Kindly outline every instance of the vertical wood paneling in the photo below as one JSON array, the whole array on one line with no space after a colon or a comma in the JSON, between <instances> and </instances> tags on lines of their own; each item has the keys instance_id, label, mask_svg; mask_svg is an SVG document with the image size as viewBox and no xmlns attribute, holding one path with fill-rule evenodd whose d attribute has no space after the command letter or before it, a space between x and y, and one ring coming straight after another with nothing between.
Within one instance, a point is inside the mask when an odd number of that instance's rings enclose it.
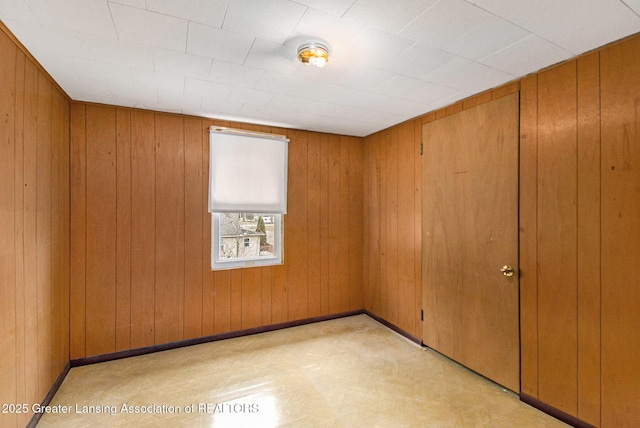
<instances>
[{"instance_id":1,"label":"vertical wood paneling","mask_svg":"<svg viewBox=\"0 0 640 428\"><path fill-rule=\"evenodd\" d=\"M0 67L0 81L3 87L0 93L0 244L0 271L3 275L0 279L0 325L3 326L0 336L0 347L3 351L0 357L0 364L7 369L0 374L0 403L12 403L17 398L17 386L16 382L17 368L15 363L17 355L16 342L16 272L15 219L16 205L14 183L15 176L14 163L16 147L15 126L15 111L16 101L15 97L16 75L16 47L4 33L0 33L0 52L4 53ZM2 415L7 424L17 425L17 415Z\"/></svg>"},{"instance_id":2,"label":"vertical wood paneling","mask_svg":"<svg viewBox=\"0 0 640 428\"><path fill-rule=\"evenodd\" d=\"M86 105L75 103L71 105L71 192L72 196L71 201L71 262L70 269L71 273L70 296L70 359L79 358L86 355L85 345L86 341L85 316L86 312Z\"/></svg>"},{"instance_id":3,"label":"vertical wood paneling","mask_svg":"<svg viewBox=\"0 0 640 428\"><path fill-rule=\"evenodd\" d=\"M0 23L0 140L0 273L0 367L0 403L40 403L68 361L69 315L68 285L69 277L69 231L68 227L69 183L69 101L14 41L7 29ZM0 426L26 426L32 413L20 414L6 412L0 415Z\"/></svg>"},{"instance_id":4,"label":"vertical wood paneling","mask_svg":"<svg viewBox=\"0 0 640 428\"><path fill-rule=\"evenodd\" d=\"M84 323L94 338L97 328L108 329L108 334L101 335L101 343L111 343L113 350L124 350L126 334L110 336L111 330L124 331L127 307L126 288L129 284L129 349L262 326L363 307L363 139L207 120L104 106L73 104L73 154L80 159L74 170L73 242L78 261L74 274L72 303L82 309L86 302L107 298L114 301L110 309L100 308L75 314L73 324L78 326L79 335L73 338L78 358L95 355L98 347L82 336ZM279 266L211 272L210 267L211 218L207 210L209 138L207 128L212 124L288 135L291 140L289 156L289 211L284 217L285 263ZM101 285L113 297L84 280L83 246L99 235L97 226L104 223L111 236L90 248L93 253L107 254ZM92 218L89 214L97 212L98 200L113 201L102 217ZM91 199L84 191L85 182L91 187ZM99 328L95 323L99 316L105 316ZM92 167L82 163L87 156ZM87 203L90 209L80 218ZM106 188L98 188L101 179Z\"/></svg>"},{"instance_id":5,"label":"vertical wood paneling","mask_svg":"<svg viewBox=\"0 0 640 428\"><path fill-rule=\"evenodd\" d=\"M242 280L241 284L242 292L242 316L241 329L253 328L262 325L261 314L262 316L262 298L261 294L262 290L262 268L250 268L246 269L242 269Z\"/></svg>"},{"instance_id":6,"label":"vertical wood paneling","mask_svg":"<svg viewBox=\"0 0 640 428\"><path fill-rule=\"evenodd\" d=\"M640 389L640 361L637 356L640 345L640 318L637 313L640 302L640 196L640 57L640 38L635 38L600 52L602 130L601 157L601 244L602 362L602 426L629 427L640 425L640 401L637 394Z\"/></svg>"},{"instance_id":7,"label":"vertical wood paneling","mask_svg":"<svg viewBox=\"0 0 640 428\"><path fill-rule=\"evenodd\" d=\"M132 207L131 268L131 283L135 285L131 290L131 347L136 348L154 345L155 272L156 231L155 168L155 130L153 113L133 110L131 116Z\"/></svg>"},{"instance_id":8,"label":"vertical wood paneling","mask_svg":"<svg viewBox=\"0 0 640 428\"><path fill-rule=\"evenodd\" d=\"M570 414L577 414L577 220L576 216L577 192L577 171L576 152L577 148L576 63L572 62L539 74L538 81L538 300L539 377L539 396L541 400Z\"/></svg>"},{"instance_id":9,"label":"vertical wood paneling","mask_svg":"<svg viewBox=\"0 0 640 428\"><path fill-rule=\"evenodd\" d=\"M235 269L230 271L230 331L240 330L242 327L242 303L243 299L242 292L242 281L243 269Z\"/></svg>"},{"instance_id":10,"label":"vertical wood paneling","mask_svg":"<svg viewBox=\"0 0 640 428\"><path fill-rule=\"evenodd\" d=\"M364 153L362 140L357 138L351 137L349 147L349 231L348 235L349 241L349 276L347 286L350 294L349 299L350 304L348 309L355 310L364 308L364 291L363 280L364 258L363 254L364 238L363 215L364 202L363 187Z\"/></svg>"},{"instance_id":11,"label":"vertical wood paneling","mask_svg":"<svg viewBox=\"0 0 640 428\"><path fill-rule=\"evenodd\" d=\"M578 239L577 243L578 319L578 418L597 426L600 422L600 367L601 363L600 352L601 347L600 332L600 169L600 102L599 79L599 53L577 59L577 109L578 129L577 140L578 184L577 227Z\"/></svg>"},{"instance_id":12,"label":"vertical wood paneling","mask_svg":"<svg viewBox=\"0 0 640 428\"><path fill-rule=\"evenodd\" d=\"M415 311L414 315L415 325L415 330L411 333L420 338L423 330L421 311L422 307L422 261L421 257L422 253L422 225L421 212L422 206L421 202L422 198L422 181L420 178L422 175L422 157L419 155L422 141L422 122L419 120L414 120L414 134L413 141L414 163L414 242L414 305Z\"/></svg>"},{"instance_id":13,"label":"vertical wood paneling","mask_svg":"<svg viewBox=\"0 0 640 428\"><path fill-rule=\"evenodd\" d=\"M325 315L329 313L329 246L330 202L329 197L330 193L329 184L329 135L323 133L320 137L320 214L319 230L320 248L319 254L320 268L320 302L321 314Z\"/></svg>"},{"instance_id":14,"label":"vertical wood paneling","mask_svg":"<svg viewBox=\"0 0 640 428\"><path fill-rule=\"evenodd\" d=\"M27 371L25 354L27 309L29 307L25 299L26 292L25 287L25 263L24 256L25 244L24 240L25 225L24 200L25 194L24 177L25 173L24 148L25 102L25 84L26 78L25 73L26 57L20 50L16 50L15 87L15 124L14 195L15 265L16 278L15 283L16 303L15 307L16 315L15 321L16 325L16 402L27 402L26 387L26 371ZM28 422L27 415L17 415L18 424L24 425ZM67 339L69 334L63 334ZM0 106L5 105L0 101ZM61 332L66 331L61 327ZM64 253L60 256L64 259Z\"/></svg>"},{"instance_id":15,"label":"vertical wood paneling","mask_svg":"<svg viewBox=\"0 0 640 428\"><path fill-rule=\"evenodd\" d=\"M209 160L209 127L213 125L213 121L207 120L203 120L203 125L199 131L201 135L201 167L202 172L201 193L202 207L201 211L202 223L201 245L202 250L201 259L202 292L202 334L205 336L214 334L215 324L215 298L214 273L211 269L211 228L212 218L208 210Z\"/></svg>"},{"instance_id":16,"label":"vertical wood paneling","mask_svg":"<svg viewBox=\"0 0 640 428\"><path fill-rule=\"evenodd\" d=\"M349 309L349 247L349 218L351 214L351 208L349 204L349 137L341 135L339 145L339 166L338 170L339 176L339 205L341 208L336 227L339 232L338 250L339 256L339 262L337 267L338 273L337 278L338 282L337 286L339 290L339 298L338 311L343 312Z\"/></svg>"},{"instance_id":17,"label":"vertical wood paneling","mask_svg":"<svg viewBox=\"0 0 640 428\"><path fill-rule=\"evenodd\" d=\"M379 299L380 311L379 313L382 318L387 319L389 314L388 309L388 300L389 288L387 276L387 240L387 228L391 226L388 222L387 195L388 191L388 159L389 137L388 132L384 132L380 137L379 142L380 184L379 209L379 221L380 225L379 236L380 271L379 273L380 295Z\"/></svg>"},{"instance_id":18,"label":"vertical wood paneling","mask_svg":"<svg viewBox=\"0 0 640 428\"><path fill-rule=\"evenodd\" d=\"M364 186L367 190L365 196L365 212L367 228L365 230L367 251L368 255L365 260L366 272L365 280L366 294L368 302L366 308L374 313L381 314L380 292L381 294L380 271L380 259L381 255L380 250L380 189L381 185L380 168L380 135L376 134L365 139L365 152L367 156L365 167L367 171L366 180Z\"/></svg>"},{"instance_id":19,"label":"vertical wood paneling","mask_svg":"<svg viewBox=\"0 0 640 428\"><path fill-rule=\"evenodd\" d=\"M414 279L414 224L413 219L415 214L414 205L414 156L415 152L413 143L414 131L413 122L406 122L398 127L398 210L397 219L398 223L397 234L398 249L397 253L398 265L398 326L404 330L413 334L415 330L415 317L414 308L415 290L412 286Z\"/></svg>"},{"instance_id":20,"label":"vertical wood paneling","mask_svg":"<svg viewBox=\"0 0 640 428\"><path fill-rule=\"evenodd\" d=\"M308 318L307 259L307 235L308 231L307 214L308 210L307 203L307 133L302 131L292 131L290 137L288 156L289 177L287 194L290 201L297 201L297 203L289 203L286 215L288 223L287 227L288 245L287 262L288 270L288 295L289 299L288 310L288 320Z\"/></svg>"},{"instance_id":21,"label":"vertical wood paneling","mask_svg":"<svg viewBox=\"0 0 640 428\"><path fill-rule=\"evenodd\" d=\"M54 293L54 285L52 281L52 247L51 212L52 208L51 187L52 123L51 125L53 84L40 72L38 78L37 126L36 153L36 240L37 244L36 255L36 296L38 332L38 367L39 379L38 392L39 396L45 396L50 387L53 375L50 364L52 349L52 323L51 304Z\"/></svg>"},{"instance_id":22,"label":"vertical wood paneling","mask_svg":"<svg viewBox=\"0 0 640 428\"><path fill-rule=\"evenodd\" d=\"M267 325L272 324L272 294L271 296L273 284L272 278L273 274L273 267L266 267L262 269L261 286L261 321L263 325Z\"/></svg>"},{"instance_id":23,"label":"vertical wood paneling","mask_svg":"<svg viewBox=\"0 0 640 428\"><path fill-rule=\"evenodd\" d=\"M385 226L386 240L385 254L386 268L387 300L387 312L386 319L395 325L399 325L399 303L398 264L398 231L399 227L398 222L398 191L399 187L398 142L398 127L394 127L393 129L389 130L386 145L386 196L384 205L386 210L386 228Z\"/></svg>"},{"instance_id":24,"label":"vertical wood paneling","mask_svg":"<svg viewBox=\"0 0 640 428\"><path fill-rule=\"evenodd\" d=\"M61 201L62 181L60 164L62 155L63 123L63 110L69 107L61 102L62 96L59 92L54 90L52 94L51 121L51 154L50 158L51 178L51 239L52 247L59 247L62 242L61 226L62 222ZM64 307L68 307L68 303L62 305L60 300L62 291L61 282L61 268L60 263L62 251L51 251L51 276L52 292L50 310L52 322L50 334L52 338L51 359L50 363L52 376L51 382L53 382L59 372L58 367L63 367L67 360L62 361L63 357L62 341L54 339L61 337L61 322Z\"/></svg>"},{"instance_id":25,"label":"vertical wood paneling","mask_svg":"<svg viewBox=\"0 0 640 428\"><path fill-rule=\"evenodd\" d=\"M36 302L37 296L37 281L36 277L37 261L37 238L36 234L37 226L37 169L38 91L38 68L29 60L25 65L25 108L24 131L24 219L25 223L24 238L24 276L25 302ZM27 400L34 402L40 398L38 394L39 375L38 368L38 322L37 313L29 311L25 313L25 342L26 392Z\"/></svg>"},{"instance_id":26,"label":"vertical wood paneling","mask_svg":"<svg viewBox=\"0 0 640 428\"><path fill-rule=\"evenodd\" d=\"M156 246L155 251L156 255L155 308L155 343L164 343L181 340L184 333L184 227L185 216L184 181L184 138L183 117L157 114L156 119Z\"/></svg>"},{"instance_id":27,"label":"vertical wood paneling","mask_svg":"<svg viewBox=\"0 0 640 428\"><path fill-rule=\"evenodd\" d=\"M216 334L231 331L231 271L216 271L214 274L215 278L214 282L215 286L215 307L214 312L215 316L214 323L214 334Z\"/></svg>"},{"instance_id":28,"label":"vertical wood paneling","mask_svg":"<svg viewBox=\"0 0 640 428\"><path fill-rule=\"evenodd\" d=\"M307 140L307 230L306 245L308 253L307 262L308 306L308 317L314 317L322 315L322 308L321 301L322 297L321 288L321 237L320 233L321 211L321 180L320 161L321 157L320 146L320 134L316 133L308 133ZM361 280L353 284L362 284ZM362 161L359 166L362 167Z\"/></svg>"},{"instance_id":29,"label":"vertical wood paneling","mask_svg":"<svg viewBox=\"0 0 640 428\"><path fill-rule=\"evenodd\" d=\"M340 282L341 278L339 268L341 264L340 255L340 219L343 211L340 206L340 137L336 135L330 135L328 147L329 165L328 169L329 191L328 205L329 205L328 239L324 245L328 246L329 275L328 290L329 305L328 303L329 313L335 313L340 311L341 305Z\"/></svg>"},{"instance_id":30,"label":"vertical wood paneling","mask_svg":"<svg viewBox=\"0 0 640 428\"><path fill-rule=\"evenodd\" d=\"M272 297L272 323L280 323L288 320L289 306L288 289L289 285L288 272L288 267L290 251L289 245L290 239L288 231L289 227L289 216L284 214L283 219L284 237L283 241L284 249L284 264L273 267L272 274L272 289L271 293ZM269 132L286 136L287 131L273 127ZM288 181L293 180L290 170L288 172ZM288 198L288 208L292 202Z\"/></svg>"},{"instance_id":31,"label":"vertical wood paneling","mask_svg":"<svg viewBox=\"0 0 640 428\"><path fill-rule=\"evenodd\" d=\"M203 174L203 119L184 117L184 169L185 173L184 192L185 249L184 254L184 300L184 338L187 339L203 336L204 312L208 312L206 323L213 327L213 303L209 301L205 310L203 295L203 234L203 222L206 218L207 209L203 191L204 185L204 176L209 174Z\"/></svg>"},{"instance_id":32,"label":"vertical wood paneling","mask_svg":"<svg viewBox=\"0 0 640 428\"><path fill-rule=\"evenodd\" d=\"M520 248L519 264L520 268L520 309L521 331L521 391L533 397L538 398L538 326L537 233L537 134L538 130L537 109L537 75L524 78L521 83L520 106L520 196L519 208Z\"/></svg>"},{"instance_id":33,"label":"vertical wood paneling","mask_svg":"<svg viewBox=\"0 0 640 428\"><path fill-rule=\"evenodd\" d=\"M117 243L116 256L116 351L130 349L131 325L131 217L131 144L130 138L131 124L131 111L124 109L117 109L116 114L117 139L116 144L116 170L117 174L116 181L116 237Z\"/></svg>"},{"instance_id":34,"label":"vertical wood paneling","mask_svg":"<svg viewBox=\"0 0 640 428\"><path fill-rule=\"evenodd\" d=\"M87 235L86 246L86 350L89 355L96 355L115 352L116 302L116 246L116 205L117 201L116 188L116 118L115 109L101 106L87 106L87 148L86 153L87 171L91 171L86 180L86 231Z\"/></svg>"}]
</instances>

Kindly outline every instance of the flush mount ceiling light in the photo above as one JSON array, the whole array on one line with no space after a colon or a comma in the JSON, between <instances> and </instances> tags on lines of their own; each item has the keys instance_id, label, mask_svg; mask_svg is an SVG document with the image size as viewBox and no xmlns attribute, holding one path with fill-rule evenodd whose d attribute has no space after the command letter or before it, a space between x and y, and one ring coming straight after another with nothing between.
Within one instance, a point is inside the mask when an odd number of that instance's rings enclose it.
<instances>
[{"instance_id":1,"label":"flush mount ceiling light","mask_svg":"<svg viewBox=\"0 0 640 428\"><path fill-rule=\"evenodd\" d=\"M298 58L303 64L315 66L321 68L325 66L328 61L329 49L327 45L321 42L315 41L310 41L304 43L298 47Z\"/></svg>"}]
</instances>

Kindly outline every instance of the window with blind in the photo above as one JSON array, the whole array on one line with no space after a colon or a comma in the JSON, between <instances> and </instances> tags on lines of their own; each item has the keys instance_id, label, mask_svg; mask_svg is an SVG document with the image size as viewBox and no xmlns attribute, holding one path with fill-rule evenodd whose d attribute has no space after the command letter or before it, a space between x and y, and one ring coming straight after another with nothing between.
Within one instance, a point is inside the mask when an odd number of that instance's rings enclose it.
<instances>
[{"instance_id":1,"label":"window with blind","mask_svg":"<svg viewBox=\"0 0 640 428\"><path fill-rule=\"evenodd\" d=\"M287 161L289 140L285 136L250 132L225 128L211 127L210 132L209 211L212 215L212 270L283 264L283 216L286 212L287 194Z\"/></svg>"}]
</instances>

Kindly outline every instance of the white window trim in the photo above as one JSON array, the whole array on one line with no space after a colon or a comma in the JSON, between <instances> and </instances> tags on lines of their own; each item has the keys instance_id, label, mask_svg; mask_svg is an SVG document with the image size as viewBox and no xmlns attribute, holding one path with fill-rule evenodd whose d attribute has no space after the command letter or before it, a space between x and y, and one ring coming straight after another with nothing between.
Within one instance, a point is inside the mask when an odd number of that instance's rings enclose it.
<instances>
[{"instance_id":1,"label":"white window trim","mask_svg":"<svg viewBox=\"0 0 640 428\"><path fill-rule=\"evenodd\" d=\"M212 213L211 233L212 239L211 245L212 251L211 266L212 270L221 270L228 269L257 267L279 265L284 264L284 252L282 235L283 221L284 223L283 214L274 214L274 252L277 254L273 256L265 256L250 258L220 258L220 213Z\"/></svg>"}]
</instances>

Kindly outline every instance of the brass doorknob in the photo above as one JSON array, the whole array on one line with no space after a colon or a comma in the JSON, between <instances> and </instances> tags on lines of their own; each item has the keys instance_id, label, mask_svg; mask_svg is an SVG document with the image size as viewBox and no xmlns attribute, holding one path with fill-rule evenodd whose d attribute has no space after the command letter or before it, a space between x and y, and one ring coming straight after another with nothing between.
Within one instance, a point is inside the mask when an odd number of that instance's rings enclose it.
<instances>
[{"instance_id":1,"label":"brass doorknob","mask_svg":"<svg viewBox=\"0 0 640 428\"><path fill-rule=\"evenodd\" d=\"M511 266L505 265L500 270L503 275L507 277L511 277L514 276L514 270Z\"/></svg>"}]
</instances>

